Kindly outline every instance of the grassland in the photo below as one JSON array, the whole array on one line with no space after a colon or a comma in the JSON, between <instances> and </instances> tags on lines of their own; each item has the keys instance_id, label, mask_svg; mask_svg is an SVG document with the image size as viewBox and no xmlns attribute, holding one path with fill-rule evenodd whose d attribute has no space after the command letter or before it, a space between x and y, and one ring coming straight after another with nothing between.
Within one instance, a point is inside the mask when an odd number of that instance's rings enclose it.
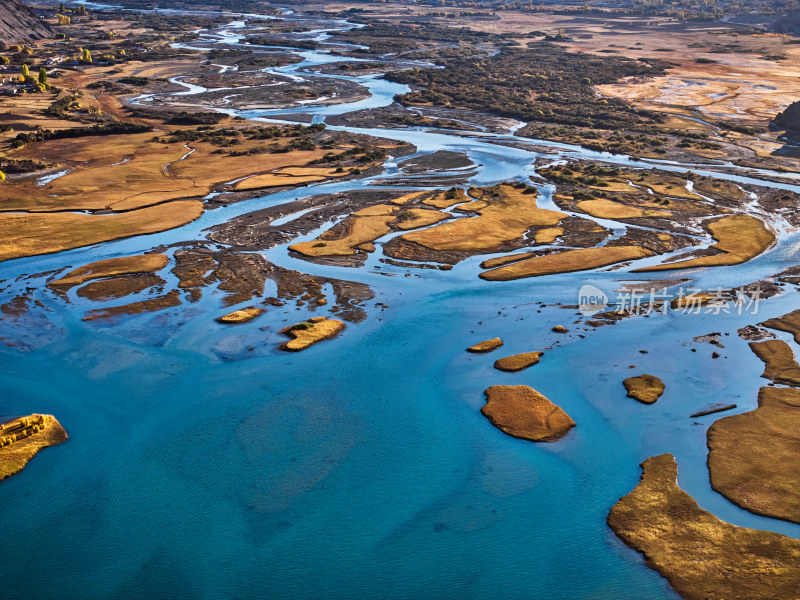
<instances>
[{"instance_id":1,"label":"grassland","mask_svg":"<svg viewBox=\"0 0 800 600\"><path fill-rule=\"evenodd\" d=\"M447 262L455 262L469 255L510 250L526 245L526 235L545 229L550 236L565 214L560 212L536 207L536 190L525 186L504 184L490 188L469 190L473 200L459 205L456 209L463 213L476 213L477 216L458 219L397 237L384 246L384 253L395 258ZM439 207L447 203L455 204L459 197L448 198L444 195L424 202Z\"/></svg>"},{"instance_id":2,"label":"grassland","mask_svg":"<svg viewBox=\"0 0 800 600\"><path fill-rule=\"evenodd\" d=\"M341 320L322 317L315 317L307 321L296 324L284 330L283 333L293 339L281 345L281 349L294 352L302 351L319 342L330 339L338 335L345 328L345 324Z\"/></svg>"},{"instance_id":3,"label":"grassland","mask_svg":"<svg viewBox=\"0 0 800 600\"><path fill-rule=\"evenodd\" d=\"M780 340L771 340L762 342L751 342L749 345L751 349L765 364L765 370L762 376L779 384L800 387L800 367L797 363L791 347L787 343Z\"/></svg>"},{"instance_id":4,"label":"grassland","mask_svg":"<svg viewBox=\"0 0 800 600\"><path fill-rule=\"evenodd\" d=\"M265 309L257 307L248 307L246 308L230 312L216 319L219 322L225 324L240 324L249 322L256 318L265 312Z\"/></svg>"},{"instance_id":5,"label":"grassland","mask_svg":"<svg viewBox=\"0 0 800 600\"><path fill-rule=\"evenodd\" d=\"M508 435L519 438L537 442L554 442L568 433L575 423L562 409L534 389L523 385L516 386L496 385L485 390L486 404L481 410L482 414L488 418L492 424Z\"/></svg>"},{"instance_id":6,"label":"grassland","mask_svg":"<svg viewBox=\"0 0 800 600\"><path fill-rule=\"evenodd\" d=\"M748 261L763 253L774 244L776 237L774 233L766 227L762 221L749 215L732 215L719 218L707 223L707 228L718 242L709 248L716 253L711 255L646 267L634 270L634 272L648 272L679 269L737 265Z\"/></svg>"},{"instance_id":7,"label":"grassland","mask_svg":"<svg viewBox=\"0 0 800 600\"><path fill-rule=\"evenodd\" d=\"M492 281L505 281L523 278L586 270L651 256L652 252L638 246L605 246L607 247L567 250L529 258L480 273L481 278Z\"/></svg>"},{"instance_id":8,"label":"grassland","mask_svg":"<svg viewBox=\"0 0 800 600\"><path fill-rule=\"evenodd\" d=\"M67 433L58 421L51 415L34 414L0 424L0 481L20 472L37 453L44 448L62 443L68 439Z\"/></svg>"},{"instance_id":9,"label":"grassland","mask_svg":"<svg viewBox=\"0 0 800 600\"><path fill-rule=\"evenodd\" d=\"M63 291L94 279L115 278L128 275L157 272L168 265L168 257L162 254L146 254L142 255L119 257L98 261L79 267L48 283L48 286Z\"/></svg>"},{"instance_id":10,"label":"grassland","mask_svg":"<svg viewBox=\"0 0 800 600\"><path fill-rule=\"evenodd\" d=\"M800 479L800 470L796 457L800 441L800 389L764 387L759 391L758 408L750 412L723 418L713 424L708 433L709 456L708 460L712 487L734 503L756 514L800 523L800 500L796 492Z\"/></svg>"},{"instance_id":11,"label":"grassland","mask_svg":"<svg viewBox=\"0 0 800 600\"><path fill-rule=\"evenodd\" d=\"M52 253L122 238L164 231L185 225L200 217L203 211L203 203L195 200L183 200L112 215L92 215L65 213L47 214L34 214L0 213L0 261L22 257Z\"/></svg>"},{"instance_id":12,"label":"grassland","mask_svg":"<svg viewBox=\"0 0 800 600\"><path fill-rule=\"evenodd\" d=\"M781 317L770 319L762 323L764 326L781 331L784 331L793 335L795 342L800 344L800 310L796 310Z\"/></svg>"},{"instance_id":13,"label":"grassland","mask_svg":"<svg viewBox=\"0 0 800 600\"><path fill-rule=\"evenodd\" d=\"M613 506L608 517L608 524L624 542L644 555L645 563L662 574L679 595L688 600L706 600L710 598L746 598L750 600L767 600L792 597L800 586L800 541L775 533L734 526L703 510L677 483L678 469L674 458L670 453L648 458L643 464L642 480L636 488ZM765 452L764 459L772 460Z\"/></svg>"},{"instance_id":14,"label":"grassland","mask_svg":"<svg viewBox=\"0 0 800 600\"><path fill-rule=\"evenodd\" d=\"M654 404L661 396L665 390L665 385L658 377L647 374L625 379L623 383L629 397L633 398L644 404Z\"/></svg>"},{"instance_id":15,"label":"grassland","mask_svg":"<svg viewBox=\"0 0 800 600\"><path fill-rule=\"evenodd\" d=\"M530 352L513 355L496 360L494 366L496 369L507 372L514 372L523 370L538 363L541 357L545 353L538 351Z\"/></svg>"}]
</instances>

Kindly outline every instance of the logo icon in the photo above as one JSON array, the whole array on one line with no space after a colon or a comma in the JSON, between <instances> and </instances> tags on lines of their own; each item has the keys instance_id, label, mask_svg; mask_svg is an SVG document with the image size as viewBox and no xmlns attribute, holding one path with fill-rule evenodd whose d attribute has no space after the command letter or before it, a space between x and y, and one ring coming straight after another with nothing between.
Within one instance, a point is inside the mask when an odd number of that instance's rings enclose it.
<instances>
[{"instance_id":1,"label":"logo icon","mask_svg":"<svg viewBox=\"0 0 800 600\"><path fill-rule=\"evenodd\" d=\"M605 308L608 304L608 298L604 291L593 285L587 284L580 288L578 296L578 308L580 313L585 316L591 316Z\"/></svg>"}]
</instances>

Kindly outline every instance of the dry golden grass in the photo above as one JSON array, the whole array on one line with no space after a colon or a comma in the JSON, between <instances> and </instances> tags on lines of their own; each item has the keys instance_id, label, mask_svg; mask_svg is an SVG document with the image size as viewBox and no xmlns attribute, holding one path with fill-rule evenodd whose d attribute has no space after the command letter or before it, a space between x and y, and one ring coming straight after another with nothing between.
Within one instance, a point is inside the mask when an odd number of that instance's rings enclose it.
<instances>
[{"instance_id":1,"label":"dry golden grass","mask_svg":"<svg viewBox=\"0 0 800 600\"><path fill-rule=\"evenodd\" d=\"M397 206L383 204L360 210L347 217L340 225L347 233L344 237L334 240L330 230L324 233L315 240L291 245L289 249L304 255L313 257L324 256L344 256L356 254L356 247L362 244L372 242L391 231L389 224L396 219L398 208Z\"/></svg>"},{"instance_id":2,"label":"dry golden grass","mask_svg":"<svg viewBox=\"0 0 800 600\"><path fill-rule=\"evenodd\" d=\"M251 321L265 312L265 309L254 307L249 307L231 312L216 319L219 322L225 324L241 324Z\"/></svg>"},{"instance_id":3,"label":"dry golden grass","mask_svg":"<svg viewBox=\"0 0 800 600\"><path fill-rule=\"evenodd\" d=\"M332 256L344 256L356 254L358 250L372 252L375 248L373 242L395 229L404 230L419 228L436 223L449 217L446 213L428 209L413 208L404 210L395 204L380 204L361 209L353 213L334 228L325 232L315 240L291 245L289 249L309 257ZM338 237L344 229L345 235Z\"/></svg>"},{"instance_id":4,"label":"dry golden grass","mask_svg":"<svg viewBox=\"0 0 800 600\"><path fill-rule=\"evenodd\" d=\"M564 232L564 229L560 227L545 227L535 232L534 239L537 244L549 244L555 242L557 238L561 236Z\"/></svg>"},{"instance_id":5,"label":"dry golden grass","mask_svg":"<svg viewBox=\"0 0 800 600\"><path fill-rule=\"evenodd\" d=\"M780 340L770 340L761 342L751 342L749 345L751 349L765 364L765 371L762 376L777 383L796 387L800 387L800 367L789 344Z\"/></svg>"},{"instance_id":6,"label":"dry golden grass","mask_svg":"<svg viewBox=\"0 0 800 600\"><path fill-rule=\"evenodd\" d=\"M168 263L168 257L162 254L146 254L132 256L112 258L94 262L80 267L71 271L62 277L49 283L47 287L68 288L84 283L88 280L142 273L153 273L166 267Z\"/></svg>"},{"instance_id":7,"label":"dry golden grass","mask_svg":"<svg viewBox=\"0 0 800 600\"><path fill-rule=\"evenodd\" d=\"M776 238L760 219L747 215L733 215L719 218L708 223L707 227L717 241L711 248L721 252L718 254L642 268L633 272L645 272L680 269L734 265L746 262L761 254L775 242Z\"/></svg>"},{"instance_id":8,"label":"dry golden grass","mask_svg":"<svg viewBox=\"0 0 800 600\"><path fill-rule=\"evenodd\" d=\"M481 268L490 269L502 266L511 263L526 259L537 255L533 252L523 252L525 253L514 254L488 259L480 263Z\"/></svg>"},{"instance_id":9,"label":"dry golden grass","mask_svg":"<svg viewBox=\"0 0 800 600\"><path fill-rule=\"evenodd\" d=\"M153 133L138 134L51 140L26 146L17 156L69 165L74 170L44 186L37 186L34 181L12 182L0 187L0 211L45 211L109 209L114 210L129 210L176 199L206 196L216 185L258 173L265 174L243 180L235 189L243 190L274 186L297 185L347 175L347 173L334 174L332 168L302 168L306 164L322 157L328 151L321 149L237 156L213 153L218 148L206 142L189 142L188 148L182 144L152 143ZM263 145L261 140L243 140L236 150L243 151ZM288 143L290 139L279 138L276 143Z\"/></svg>"},{"instance_id":10,"label":"dry golden grass","mask_svg":"<svg viewBox=\"0 0 800 600\"><path fill-rule=\"evenodd\" d=\"M192 200L172 202L119 214L103 215L92 215L61 213L55 214L0 214L0 261L16 258L57 252L121 238L164 231L184 225L200 217L203 211L203 202Z\"/></svg>"},{"instance_id":11,"label":"dry golden grass","mask_svg":"<svg viewBox=\"0 0 800 600\"><path fill-rule=\"evenodd\" d=\"M657 401L664 392L665 388L664 384L658 377L648 374L644 374L639 376L625 379L623 383L629 397L633 398L642 403L647 404L651 404Z\"/></svg>"},{"instance_id":12,"label":"dry golden grass","mask_svg":"<svg viewBox=\"0 0 800 600\"><path fill-rule=\"evenodd\" d=\"M680 177L661 174L655 174L647 172L640 172L636 178L632 178L633 184L650 188L655 193L664 196L693 200L701 200L700 196L686 189L686 181Z\"/></svg>"},{"instance_id":13,"label":"dry golden grass","mask_svg":"<svg viewBox=\"0 0 800 600\"><path fill-rule=\"evenodd\" d=\"M344 322L336 319L331 319L323 317L316 317L305 322L297 324L282 331L293 339L281 345L281 349L288 351L301 351L317 343L334 337L340 333L345 327Z\"/></svg>"},{"instance_id":14,"label":"dry golden grass","mask_svg":"<svg viewBox=\"0 0 800 600\"><path fill-rule=\"evenodd\" d=\"M543 352L537 351L532 352L523 353L510 356L499 359L494 363L494 367L499 370L509 372L514 372L523 370L538 363Z\"/></svg>"},{"instance_id":15,"label":"dry golden grass","mask_svg":"<svg viewBox=\"0 0 800 600\"><path fill-rule=\"evenodd\" d=\"M537 391L525 385L514 386L496 385L485 390L486 404L481 411L498 429L511 436L538 442L552 442L564 436L575 424L568 414Z\"/></svg>"},{"instance_id":16,"label":"dry golden grass","mask_svg":"<svg viewBox=\"0 0 800 600\"><path fill-rule=\"evenodd\" d=\"M486 340L476 344L466 349L468 352L477 353L485 353L490 352L502 346L504 342L499 338L491 338L493 339Z\"/></svg>"},{"instance_id":17,"label":"dry golden grass","mask_svg":"<svg viewBox=\"0 0 800 600\"><path fill-rule=\"evenodd\" d=\"M770 319L761 323L763 325L767 327L792 334L796 343L800 344L800 309L777 318Z\"/></svg>"},{"instance_id":18,"label":"dry golden grass","mask_svg":"<svg viewBox=\"0 0 800 600\"><path fill-rule=\"evenodd\" d=\"M698 292L679 297L672 300L670 304L671 308L678 310L697 308L708 304L717 298L717 294L710 292Z\"/></svg>"},{"instance_id":19,"label":"dry golden grass","mask_svg":"<svg viewBox=\"0 0 800 600\"><path fill-rule=\"evenodd\" d=\"M597 199L578 202L575 207L588 214L599 218L610 219L619 219L645 217L649 216L654 217L666 217L671 216L671 212L663 210L647 210L606 199Z\"/></svg>"},{"instance_id":20,"label":"dry golden grass","mask_svg":"<svg viewBox=\"0 0 800 600\"><path fill-rule=\"evenodd\" d=\"M454 197L450 199L448 192L444 191L438 193L431 198L425 200L424 203L433 207L441 209L447 208L456 204L465 202L465 201L469 200L462 189L458 189Z\"/></svg>"},{"instance_id":21,"label":"dry golden grass","mask_svg":"<svg viewBox=\"0 0 800 600\"><path fill-rule=\"evenodd\" d=\"M800 541L779 534L734 526L703 510L677 483L677 466L673 455L664 454L649 458L644 462L642 480L632 492L622 498L610 511L607 523L625 543L643 554L647 565L661 573L680 596L688 600L728 599L771 600L778 598L793 598L800 587ZM748 448L743 460L759 457L769 461L774 460L768 452L752 451L761 447L762 439ZM757 486L763 475L757 473L751 481ZM796 465L796 453L788 460ZM738 462L734 466L737 472L741 466Z\"/></svg>"},{"instance_id":22,"label":"dry golden grass","mask_svg":"<svg viewBox=\"0 0 800 600\"><path fill-rule=\"evenodd\" d=\"M6 479L22 470L29 461L43 448L59 444L67 440L68 435L56 418L51 415L34 414L4 423L0 432L0 441L18 435L20 439L0 446L0 480ZM23 437L22 431L33 432L28 437ZM36 432L30 425L38 423ZM30 426L25 427L25 420Z\"/></svg>"},{"instance_id":23,"label":"dry golden grass","mask_svg":"<svg viewBox=\"0 0 800 600\"><path fill-rule=\"evenodd\" d=\"M392 200L392 203L400 205L406 204L424 195L428 194L428 192L416 192L408 194Z\"/></svg>"},{"instance_id":24,"label":"dry golden grass","mask_svg":"<svg viewBox=\"0 0 800 600\"><path fill-rule=\"evenodd\" d=\"M343 170L338 173L336 168L307 167L285 167L269 173L253 176L238 182L233 188L240 191L272 187L289 186L318 182L346 176L350 173ZM375 165L366 165L364 170Z\"/></svg>"},{"instance_id":25,"label":"dry golden grass","mask_svg":"<svg viewBox=\"0 0 800 600\"><path fill-rule=\"evenodd\" d=\"M533 257L481 273L480 278L495 281L504 281L528 277L532 277L592 269L617 263L652 256L653 252L638 246L607 246L606 247L570 250L562 252Z\"/></svg>"},{"instance_id":26,"label":"dry golden grass","mask_svg":"<svg viewBox=\"0 0 800 600\"><path fill-rule=\"evenodd\" d=\"M800 446L800 389L764 387L759 391L758 408L750 412L723 418L713 424L708 433L709 465L712 487L734 503L756 514L800 523L800 496L796 493L800 482L800 463L797 459L797 450Z\"/></svg>"},{"instance_id":27,"label":"dry golden grass","mask_svg":"<svg viewBox=\"0 0 800 600\"><path fill-rule=\"evenodd\" d=\"M605 185L601 186L587 186L593 189L595 189L607 192L632 193L638 193L640 190L632 186L625 181L608 178L604 178Z\"/></svg>"},{"instance_id":28,"label":"dry golden grass","mask_svg":"<svg viewBox=\"0 0 800 600\"><path fill-rule=\"evenodd\" d=\"M503 184L489 189L473 190L483 204L469 209L480 213L477 217L465 218L442 224L421 231L404 234L400 239L418 244L427 248L438 251L492 252L501 249L505 244L519 240L533 227L555 227L566 214L536 207L536 194L527 193L510 185Z\"/></svg>"},{"instance_id":29,"label":"dry golden grass","mask_svg":"<svg viewBox=\"0 0 800 600\"><path fill-rule=\"evenodd\" d=\"M394 225L395 229L406 230L429 226L448 218L448 214L439 211L426 209L414 208L401 212L401 218Z\"/></svg>"},{"instance_id":30,"label":"dry golden grass","mask_svg":"<svg viewBox=\"0 0 800 600\"><path fill-rule=\"evenodd\" d=\"M277 173L267 173L269 174L258 175L250 177L235 184L234 188L238 191L245 191L273 187L299 185L323 181L326 177L312 175L300 176L290 176Z\"/></svg>"}]
</instances>

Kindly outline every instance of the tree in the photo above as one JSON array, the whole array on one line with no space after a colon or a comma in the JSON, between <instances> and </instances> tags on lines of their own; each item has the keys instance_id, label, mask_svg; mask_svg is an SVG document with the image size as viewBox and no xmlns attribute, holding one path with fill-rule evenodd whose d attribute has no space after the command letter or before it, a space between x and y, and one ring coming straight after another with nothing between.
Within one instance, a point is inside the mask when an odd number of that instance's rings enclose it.
<instances>
[{"instance_id":1,"label":"tree","mask_svg":"<svg viewBox=\"0 0 800 600\"><path fill-rule=\"evenodd\" d=\"M21 75L23 78L27 78L30 74L29 72L29 68L27 64L23 64L21 70Z\"/></svg>"},{"instance_id":2,"label":"tree","mask_svg":"<svg viewBox=\"0 0 800 600\"><path fill-rule=\"evenodd\" d=\"M6 178L5 174L1 171L0 172L0 182L4 182Z\"/></svg>"},{"instance_id":3,"label":"tree","mask_svg":"<svg viewBox=\"0 0 800 600\"><path fill-rule=\"evenodd\" d=\"M61 2L59 7L59 11L60 13L64 13L65 11L66 10L63 2Z\"/></svg>"},{"instance_id":4,"label":"tree","mask_svg":"<svg viewBox=\"0 0 800 600\"><path fill-rule=\"evenodd\" d=\"M45 67L41 67L39 71L38 78L38 82L44 86L46 87L48 82L47 79L48 79L48 75L47 71Z\"/></svg>"},{"instance_id":5,"label":"tree","mask_svg":"<svg viewBox=\"0 0 800 600\"><path fill-rule=\"evenodd\" d=\"M91 52L87 49L83 49L82 52L81 56L80 61L84 63L92 63L92 59Z\"/></svg>"},{"instance_id":6,"label":"tree","mask_svg":"<svg viewBox=\"0 0 800 600\"><path fill-rule=\"evenodd\" d=\"M10 64L10 60L8 57L4 56L0 56L0 65L6 65Z\"/></svg>"}]
</instances>

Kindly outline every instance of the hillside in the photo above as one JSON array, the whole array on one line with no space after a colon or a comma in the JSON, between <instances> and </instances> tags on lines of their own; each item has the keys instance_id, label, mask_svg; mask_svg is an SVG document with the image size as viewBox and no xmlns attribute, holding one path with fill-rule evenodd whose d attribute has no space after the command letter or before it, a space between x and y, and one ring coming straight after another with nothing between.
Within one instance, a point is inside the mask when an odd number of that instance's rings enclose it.
<instances>
[{"instance_id":1,"label":"hillside","mask_svg":"<svg viewBox=\"0 0 800 600\"><path fill-rule=\"evenodd\" d=\"M17 0L3 0L0 4L0 41L9 44L46 37L53 34L50 26L41 20L26 6Z\"/></svg>"}]
</instances>

